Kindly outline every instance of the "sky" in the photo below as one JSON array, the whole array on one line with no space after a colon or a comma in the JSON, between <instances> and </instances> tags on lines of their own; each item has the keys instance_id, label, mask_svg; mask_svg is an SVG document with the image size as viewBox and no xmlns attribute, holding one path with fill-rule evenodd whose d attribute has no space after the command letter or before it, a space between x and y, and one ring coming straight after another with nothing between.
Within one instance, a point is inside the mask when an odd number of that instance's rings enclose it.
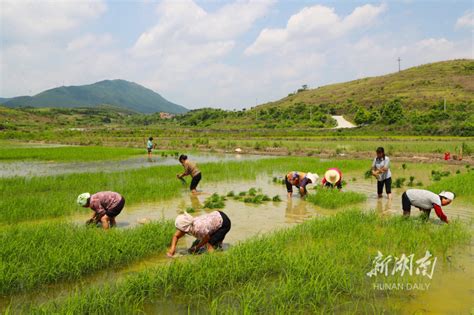
<instances>
[{"instance_id":1,"label":"sky","mask_svg":"<svg viewBox=\"0 0 474 315\"><path fill-rule=\"evenodd\" d=\"M0 0L0 97L9 97L36 94L44 90L60 86L89 84L106 79L122 79L135 82L155 91L171 101L189 108L214 107L229 109L247 108L284 97L306 83L310 88L398 71L398 60L400 56L402 69L426 63L459 58L474 58L474 1L425 0L371 1L247 0L243 1L191 0L138 1L122 0L34 0Z\"/></svg>"}]
</instances>

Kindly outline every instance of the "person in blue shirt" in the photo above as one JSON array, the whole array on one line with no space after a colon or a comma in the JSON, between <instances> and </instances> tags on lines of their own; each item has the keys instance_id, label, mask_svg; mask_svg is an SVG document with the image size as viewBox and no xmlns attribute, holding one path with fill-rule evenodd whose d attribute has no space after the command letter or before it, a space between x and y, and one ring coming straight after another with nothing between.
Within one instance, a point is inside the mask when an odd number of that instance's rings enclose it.
<instances>
[{"instance_id":1,"label":"person in blue shirt","mask_svg":"<svg viewBox=\"0 0 474 315\"><path fill-rule=\"evenodd\" d=\"M378 198L382 198L383 194L383 190L384 186L388 197L390 200L392 196L391 191L391 187L392 181L390 167L390 159L385 154L383 147L378 147L376 151L377 156L374 159L372 165L372 174L377 180L377 190Z\"/></svg>"},{"instance_id":2,"label":"person in blue shirt","mask_svg":"<svg viewBox=\"0 0 474 315\"><path fill-rule=\"evenodd\" d=\"M148 158L151 159L152 155L152 151L156 146L153 142L153 137L149 137L148 141L147 142L147 146Z\"/></svg>"}]
</instances>

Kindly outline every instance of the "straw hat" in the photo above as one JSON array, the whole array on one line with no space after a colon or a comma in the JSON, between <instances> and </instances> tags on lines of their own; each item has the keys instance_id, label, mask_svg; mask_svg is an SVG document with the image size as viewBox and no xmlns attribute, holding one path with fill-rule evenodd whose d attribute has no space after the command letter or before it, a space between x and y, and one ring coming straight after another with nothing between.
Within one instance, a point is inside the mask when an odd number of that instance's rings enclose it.
<instances>
[{"instance_id":1,"label":"straw hat","mask_svg":"<svg viewBox=\"0 0 474 315\"><path fill-rule=\"evenodd\" d=\"M339 172L333 169L328 169L330 170L327 170L324 176L324 177L328 183L335 184L340 180L340 176Z\"/></svg>"},{"instance_id":2,"label":"straw hat","mask_svg":"<svg viewBox=\"0 0 474 315\"><path fill-rule=\"evenodd\" d=\"M319 178L320 177L316 174L315 174L308 172L306 176L309 180L310 179L312 184L315 185L316 185Z\"/></svg>"}]
</instances>

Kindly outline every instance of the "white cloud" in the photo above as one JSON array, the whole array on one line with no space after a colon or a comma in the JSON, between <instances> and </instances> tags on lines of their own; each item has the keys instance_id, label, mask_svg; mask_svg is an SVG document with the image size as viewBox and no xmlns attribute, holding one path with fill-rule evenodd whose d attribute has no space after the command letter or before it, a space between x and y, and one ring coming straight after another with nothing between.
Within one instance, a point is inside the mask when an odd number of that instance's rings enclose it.
<instances>
[{"instance_id":1,"label":"white cloud","mask_svg":"<svg viewBox=\"0 0 474 315\"><path fill-rule=\"evenodd\" d=\"M2 0L0 13L1 27L4 30L0 33L3 39L7 38L12 41L39 40L38 36L45 36L69 30L79 25L86 20L97 18L106 11L106 6L104 2L100 0L86 0L76 1L68 0L58 1L46 0L42 1L24 0Z\"/></svg>"},{"instance_id":2,"label":"white cloud","mask_svg":"<svg viewBox=\"0 0 474 315\"><path fill-rule=\"evenodd\" d=\"M369 25L385 10L385 5L375 6L368 4L355 8L352 13L345 17L341 17L337 15L334 8L318 5L304 8L296 14L290 17L285 28L265 29L261 32L253 44L248 47L245 51L245 55L254 55L280 48L285 45L296 41L300 44L319 42L341 36L351 31L364 26Z\"/></svg>"},{"instance_id":3,"label":"white cloud","mask_svg":"<svg viewBox=\"0 0 474 315\"><path fill-rule=\"evenodd\" d=\"M465 28L463 27L470 28L474 28L474 11L470 10L470 11L465 12L465 14L457 19L455 26L457 28Z\"/></svg>"},{"instance_id":4,"label":"white cloud","mask_svg":"<svg viewBox=\"0 0 474 315\"><path fill-rule=\"evenodd\" d=\"M223 6L214 13L207 12L191 0L176 1L166 0L159 4L157 10L159 17L159 22L152 28L140 35L131 51L137 56L157 56L167 54L172 47L186 46L187 52L186 56L195 52L205 53L207 48L212 48L216 46L229 48L234 39L244 33L253 25L255 21L266 13L272 2L268 1L241 1ZM225 54L230 50L219 50ZM215 45L208 45L211 41Z\"/></svg>"},{"instance_id":5,"label":"white cloud","mask_svg":"<svg viewBox=\"0 0 474 315\"><path fill-rule=\"evenodd\" d=\"M55 22L40 25L36 30L29 21L24 25L19 25L25 18L21 16L13 25L11 11L8 23L4 22L5 13L1 12L1 26L21 28L10 32L3 31L0 52L0 96L30 95L55 86L86 84L105 79L123 78L153 89L172 101L193 108L208 106L235 108L254 106L256 99L260 103L281 98L306 83L311 87L392 72L398 69L397 58L402 57L402 69L424 63L456 58L473 58L472 41L471 36L454 40L448 35L439 36L435 34L427 36L414 32L413 36L406 36L398 31L391 32L380 16L387 8L383 5L362 5L343 15L328 7L317 5L301 9L285 21L282 28L259 26L259 34L253 44L245 48L259 20L268 15L270 23L280 14L272 10L272 1L240 1L225 4L212 11L205 10L191 0L147 4L147 9L156 9L156 20L133 41L131 45L121 42L121 37L115 34L96 32L86 24L104 12L106 6L101 2L89 2L93 8L86 6L77 10L59 9L68 21L63 21L59 13L43 12L51 8L51 2L46 2L45 7L37 10ZM30 12L32 8L24 14L38 23L42 20Z\"/></svg>"},{"instance_id":6,"label":"white cloud","mask_svg":"<svg viewBox=\"0 0 474 315\"><path fill-rule=\"evenodd\" d=\"M103 34L99 35L91 34L87 34L74 39L67 44L67 51L78 51L84 49L98 48L103 47L107 47L111 45L115 42L113 38L110 34Z\"/></svg>"}]
</instances>

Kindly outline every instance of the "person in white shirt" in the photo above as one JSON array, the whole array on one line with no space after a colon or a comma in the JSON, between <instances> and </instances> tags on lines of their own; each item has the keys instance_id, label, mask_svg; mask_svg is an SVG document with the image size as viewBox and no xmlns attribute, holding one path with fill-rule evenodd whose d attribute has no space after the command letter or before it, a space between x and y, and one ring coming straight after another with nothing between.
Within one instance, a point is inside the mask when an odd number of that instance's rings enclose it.
<instances>
[{"instance_id":1,"label":"person in white shirt","mask_svg":"<svg viewBox=\"0 0 474 315\"><path fill-rule=\"evenodd\" d=\"M383 190L384 186L388 197L390 200L392 196L391 192L392 176L390 169L390 159L385 154L383 147L378 147L376 151L377 157L373 159L372 168L372 175L377 178L377 190L378 198L382 198L383 194Z\"/></svg>"},{"instance_id":2,"label":"person in white shirt","mask_svg":"<svg viewBox=\"0 0 474 315\"><path fill-rule=\"evenodd\" d=\"M448 223L448 219L442 210L442 206L447 206L453 201L455 197L454 193L445 191L441 192L439 195L427 190L417 189L410 189L402 194L402 207L404 216L410 216L411 206L414 206L418 208L422 211L429 217L432 208L434 208L437 216L444 222Z\"/></svg>"}]
</instances>

